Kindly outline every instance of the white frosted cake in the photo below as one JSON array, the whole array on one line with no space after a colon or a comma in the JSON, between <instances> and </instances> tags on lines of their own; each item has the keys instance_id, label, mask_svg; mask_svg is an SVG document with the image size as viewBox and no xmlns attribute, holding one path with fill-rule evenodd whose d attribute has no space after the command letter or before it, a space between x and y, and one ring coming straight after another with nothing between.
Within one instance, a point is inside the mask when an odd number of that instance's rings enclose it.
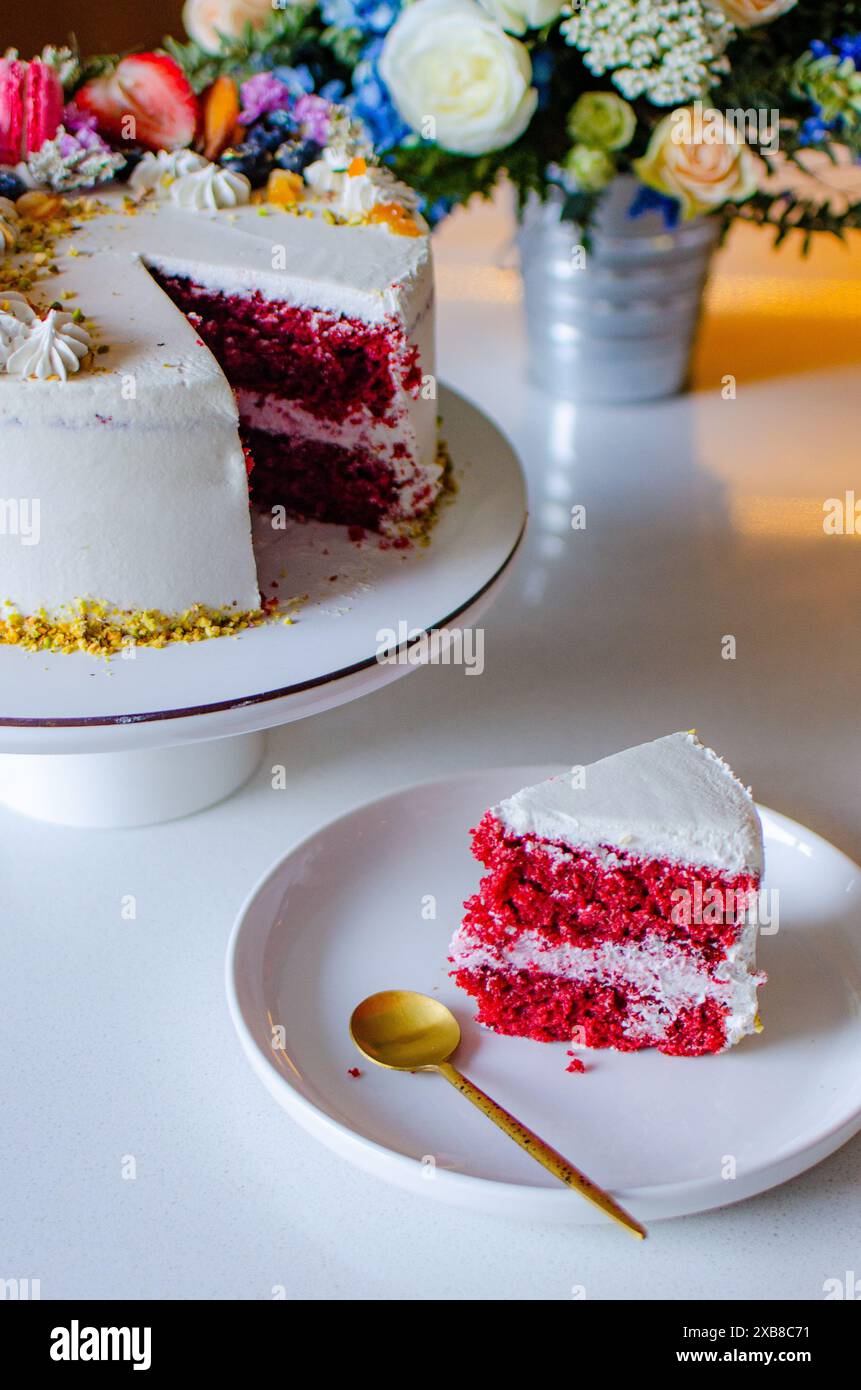
<instances>
[{"instance_id":1,"label":"white frosted cake","mask_svg":"<svg viewBox=\"0 0 861 1390\"><path fill-rule=\"evenodd\" d=\"M753 799L724 762L690 733L678 733L627 750L518 792L489 810L474 833L473 852L488 870L449 949L457 983L479 1001L479 1020L498 1031L545 1041L564 1040L628 1050L654 1046L666 1053L693 1055L724 1050L757 1029L757 991L764 979L755 966L757 923L754 907L763 867L762 832Z\"/></svg>"},{"instance_id":2,"label":"white frosted cake","mask_svg":"<svg viewBox=\"0 0 861 1390\"><path fill-rule=\"evenodd\" d=\"M0 207L7 233L0 256L0 497L18 503L19 522L0 531L0 636L32 645L62 646L67 621L84 604L110 621L124 637L146 638L145 612L161 636L209 635L259 620L261 605L251 541L249 483L253 503L357 528L388 532L428 511L440 490L434 372L433 277L429 237L404 188L361 156L332 146L301 175L285 173L252 197L248 180L189 151L145 155L126 184L70 195L34 190Z\"/></svg>"}]
</instances>

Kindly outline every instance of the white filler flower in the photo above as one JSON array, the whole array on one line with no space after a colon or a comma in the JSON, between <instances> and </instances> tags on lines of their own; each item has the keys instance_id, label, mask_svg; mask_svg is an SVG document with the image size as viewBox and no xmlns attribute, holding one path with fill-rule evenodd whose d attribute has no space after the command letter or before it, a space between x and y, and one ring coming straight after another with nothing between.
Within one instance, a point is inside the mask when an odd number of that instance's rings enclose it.
<instances>
[{"instance_id":1,"label":"white filler flower","mask_svg":"<svg viewBox=\"0 0 861 1390\"><path fill-rule=\"evenodd\" d=\"M537 93L531 85L531 62L525 46L505 33L475 0L419 0L405 9L385 39L380 64L382 76L403 119L414 130L452 152L473 155L507 147L521 135L530 122L537 103Z\"/></svg>"},{"instance_id":2,"label":"white filler flower","mask_svg":"<svg viewBox=\"0 0 861 1390\"><path fill-rule=\"evenodd\" d=\"M585 66L595 75L611 74L615 85L629 101L643 96L657 106L674 106L704 95L730 67L724 51L737 30L712 0L581 0L578 8L561 26L568 43L583 53Z\"/></svg>"}]
</instances>

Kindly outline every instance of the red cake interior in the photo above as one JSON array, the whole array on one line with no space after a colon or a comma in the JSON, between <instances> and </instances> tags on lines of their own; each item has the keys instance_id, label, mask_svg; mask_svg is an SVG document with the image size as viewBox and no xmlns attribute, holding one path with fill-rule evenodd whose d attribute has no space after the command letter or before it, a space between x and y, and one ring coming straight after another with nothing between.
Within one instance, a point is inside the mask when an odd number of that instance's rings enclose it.
<instances>
[{"instance_id":1,"label":"red cake interior","mask_svg":"<svg viewBox=\"0 0 861 1390\"><path fill-rule=\"evenodd\" d=\"M481 969L453 971L456 984L478 1001L477 1021L499 1033L530 1038L542 1042L569 1041L576 1036L581 1045L592 1048L612 1047L620 1051L634 1051L654 1045L649 1035L639 1033L629 1017L633 1004L649 1002L630 989L624 992L607 985L566 980L526 971ZM725 1042L725 1009L713 999L667 1018L667 1032L658 1050L669 1055L699 1055L721 1051Z\"/></svg>"},{"instance_id":2,"label":"red cake interior","mask_svg":"<svg viewBox=\"0 0 861 1390\"><path fill-rule=\"evenodd\" d=\"M656 939L661 948L688 955L694 968L712 976L744 926L746 912L759 884L751 874L724 875L712 868L683 865L659 858L645 858L609 845L596 852L511 832L489 812L473 832L473 852L488 870L476 894L465 902L464 928L471 941L494 951L511 946L525 929L548 947L594 948L601 943L645 943ZM725 1008L713 998L672 1016L661 999L642 997L633 989L545 974L540 962L528 970L502 965L463 966L453 972L458 985L479 1000L478 1020L497 1031L546 1041L571 1039L578 1029L585 1045L629 1050L655 1045L654 1038L637 1020L637 1006L645 1006L665 1022L661 1051L691 1055L720 1050L725 1044Z\"/></svg>"},{"instance_id":3,"label":"red cake interior","mask_svg":"<svg viewBox=\"0 0 861 1390\"><path fill-rule=\"evenodd\" d=\"M590 851L535 838L525 839L511 833L489 812L473 832L473 853L488 869L477 894L467 901L465 921L490 942L501 940L523 926L546 933L548 940L583 946L602 940L641 940L648 934L657 934L669 942L702 954L707 959L722 959L738 935L739 921L757 886L755 877L745 874L728 877L713 868L684 866L661 859L646 859L619 849L608 850L612 857L609 863ZM678 905L686 900L673 894L688 894L692 905L703 902L702 920L681 921ZM721 921L705 909L709 902L722 904Z\"/></svg>"},{"instance_id":4,"label":"red cake interior","mask_svg":"<svg viewBox=\"0 0 861 1390\"><path fill-rule=\"evenodd\" d=\"M392 320L377 324L265 299L259 293L223 295L200 286L189 278L154 274L159 284L190 320L223 369L230 385L295 404L317 420L336 426L350 424L349 441L304 437L292 431L273 433L240 420L243 443L253 461L252 491L255 502L265 507L282 504L289 510L318 519L379 529L381 521L397 509L398 494L392 463L404 454L403 444L386 450L362 438L362 420L394 430L399 422L398 395L418 392L422 380L417 347L407 344L401 326ZM416 511L433 501L429 485L426 498L415 497Z\"/></svg>"}]
</instances>

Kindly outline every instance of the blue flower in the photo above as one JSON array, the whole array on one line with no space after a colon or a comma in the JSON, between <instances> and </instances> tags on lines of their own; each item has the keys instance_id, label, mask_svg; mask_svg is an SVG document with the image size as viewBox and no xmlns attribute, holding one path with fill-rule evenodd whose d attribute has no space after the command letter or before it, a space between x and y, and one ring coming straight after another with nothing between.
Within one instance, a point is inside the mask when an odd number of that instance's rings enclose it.
<instances>
[{"instance_id":1,"label":"blue flower","mask_svg":"<svg viewBox=\"0 0 861 1390\"><path fill-rule=\"evenodd\" d=\"M834 46L840 59L851 59L856 70L861 69L861 35L848 35L837 39Z\"/></svg>"},{"instance_id":2,"label":"blue flower","mask_svg":"<svg viewBox=\"0 0 861 1390\"><path fill-rule=\"evenodd\" d=\"M680 204L678 200L644 185L640 185L628 211L628 216L634 218L656 211L661 213L665 227L670 230L677 225L680 217Z\"/></svg>"},{"instance_id":3,"label":"blue flower","mask_svg":"<svg viewBox=\"0 0 861 1390\"><path fill-rule=\"evenodd\" d=\"M318 94L327 101L335 104L339 104L343 102L346 90L345 83L339 79L332 79L321 86Z\"/></svg>"},{"instance_id":4,"label":"blue flower","mask_svg":"<svg viewBox=\"0 0 861 1390\"><path fill-rule=\"evenodd\" d=\"M401 8L401 0L322 0L321 11L324 22L328 25L341 29L356 29L362 34L385 34L395 21Z\"/></svg>"},{"instance_id":5,"label":"blue flower","mask_svg":"<svg viewBox=\"0 0 861 1390\"><path fill-rule=\"evenodd\" d=\"M314 88L314 78L309 68L305 65L300 65L296 67L279 66L272 69L273 75L286 86L291 96L296 97L312 92Z\"/></svg>"},{"instance_id":6,"label":"blue flower","mask_svg":"<svg viewBox=\"0 0 861 1390\"><path fill-rule=\"evenodd\" d=\"M538 110L544 110L550 103L550 86L555 63L555 55L549 47L540 45L534 48L531 55L532 61L532 84L538 92Z\"/></svg>"},{"instance_id":7,"label":"blue flower","mask_svg":"<svg viewBox=\"0 0 861 1390\"><path fill-rule=\"evenodd\" d=\"M365 124L376 150L383 152L397 145L409 133L409 129L400 116L379 73L378 62L384 40L377 38L370 41L363 49L353 72L353 93L348 103L356 117Z\"/></svg>"},{"instance_id":8,"label":"blue flower","mask_svg":"<svg viewBox=\"0 0 861 1390\"><path fill-rule=\"evenodd\" d=\"M447 197L440 197L423 209L424 215L432 228L437 226L452 210L455 205L455 200Z\"/></svg>"},{"instance_id":9,"label":"blue flower","mask_svg":"<svg viewBox=\"0 0 861 1390\"><path fill-rule=\"evenodd\" d=\"M861 34L840 36L831 43L817 39L810 41L809 51L815 59L821 59L836 56L841 60L849 59L857 70L861 68Z\"/></svg>"},{"instance_id":10,"label":"blue flower","mask_svg":"<svg viewBox=\"0 0 861 1390\"><path fill-rule=\"evenodd\" d=\"M819 115L814 115L804 120L799 128L798 139L800 145L807 146L819 144L825 141L834 129L836 123L824 121Z\"/></svg>"}]
</instances>

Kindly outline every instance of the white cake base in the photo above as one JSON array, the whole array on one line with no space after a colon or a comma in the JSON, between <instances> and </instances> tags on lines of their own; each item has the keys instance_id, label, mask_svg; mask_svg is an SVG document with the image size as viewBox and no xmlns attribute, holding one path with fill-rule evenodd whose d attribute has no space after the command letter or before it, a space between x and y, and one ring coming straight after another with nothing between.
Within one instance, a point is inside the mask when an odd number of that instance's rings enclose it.
<instances>
[{"instance_id":1,"label":"white cake base","mask_svg":"<svg viewBox=\"0 0 861 1390\"><path fill-rule=\"evenodd\" d=\"M0 802L24 815L47 822L84 828L131 827L176 819L217 803L241 787L259 766L265 745L265 733L254 732L243 735L176 746L110 753L42 755L0 754Z\"/></svg>"}]
</instances>

